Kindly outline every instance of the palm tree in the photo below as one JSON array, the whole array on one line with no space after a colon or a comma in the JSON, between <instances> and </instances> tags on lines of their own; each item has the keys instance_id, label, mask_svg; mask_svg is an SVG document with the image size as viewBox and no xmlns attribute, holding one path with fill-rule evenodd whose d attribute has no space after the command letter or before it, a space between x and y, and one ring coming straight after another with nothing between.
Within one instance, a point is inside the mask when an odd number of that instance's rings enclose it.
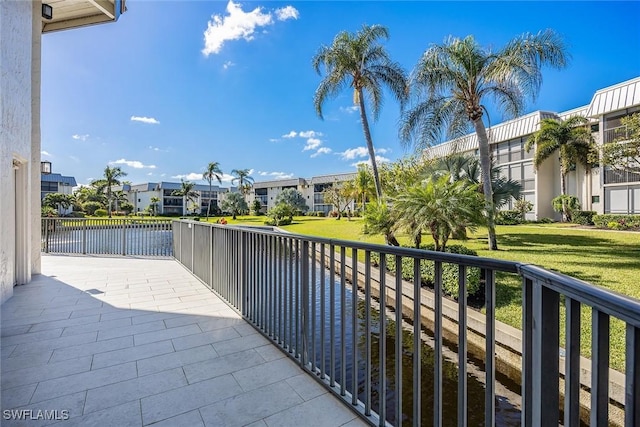
<instances>
[{"instance_id":1,"label":"palm tree","mask_svg":"<svg viewBox=\"0 0 640 427\"><path fill-rule=\"evenodd\" d=\"M376 161L374 148L365 106L365 96L371 105L374 120L377 120L382 102L382 90L385 85L400 103L402 107L407 97L407 80L406 73L398 63L392 62L384 48L379 43L379 38L388 39L389 35L386 27L378 25L369 26L365 25L355 34L344 31L337 34L331 46L322 46L312 60L313 68L321 75L321 65L325 69L326 75L317 87L314 97L314 103L317 114L322 119L322 106L329 97L334 97L347 85L353 88L353 100L359 107L362 126L371 163L377 196L381 199L382 191Z\"/></svg>"},{"instance_id":2,"label":"palm tree","mask_svg":"<svg viewBox=\"0 0 640 427\"><path fill-rule=\"evenodd\" d=\"M546 159L559 152L561 177L561 196L567 195L566 183L566 175L578 164L583 165L588 173L596 151L594 139L589 128L585 125L589 122L586 118L579 116L574 116L564 121L552 119L543 119L540 124L540 129L533 134L526 142L525 149L528 153L535 145L535 153L533 162L536 171ZM568 217L568 207L563 203L562 215L565 222Z\"/></svg>"},{"instance_id":3,"label":"palm tree","mask_svg":"<svg viewBox=\"0 0 640 427\"><path fill-rule=\"evenodd\" d=\"M198 194L195 190L194 192L195 183L188 181L181 180L181 188L177 190L174 190L171 194L175 196L179 196L183 197L183 214L184 216L187 205L187 202L190 201L194 204L197 200Z\"/></svg>"},{"instance_id":4,"label":"palm tree","mask_svg":"<svg viewBox=\"0 0 640 427\"><path fill-rule=\"evenodd\" d=\"M482 176L490 176L491 161L488 135L482 118L487 109L485 102L489 99L494 100L497 107L508 115L514 117L522 114L526 97L535 98L542 83L541 67L545 64L559 69L566 65L568 58L563 42L553 30L546 30L534 35L526 34L515 38L498 51L482 48L471 35L463 39L449 37L442 45L432 45L421 57L413 74L412 87L417 95L426 93L426 99L422 99L404 115L400 132L402 140L408 142L413 138L417 147L422 148L440 142L444 128L447 138L460 137L468 131L471 123L478 139ZM482 179L485 198L485 209L489 234L489 250L497 249L490 180Z\"/></svg>"},{"instance_id":5,"label":"palm tree","mask_svg":"<svg viewBox=\"0 0 640 427\"><path fill-rule=\"evenodd\" d=\"M157 214L158 203L160 202L160 198L156 196L154 196L150 198L150 207L152 210L154 216L158 215Z\"/></svg>"},{"instance_id":6,"label":"palm tree","mask_svg":"<svg viewBox=\"0 0 640 427\"><path fill-rule=\"evenodd\" d=\"M369 170L365 165L359 165L356 175L353 182L356 191L361 200L361 209L364 214L367 199L375 196L375 189L372 175Z\"/></svg>"},{"instance_id":7,"label":"palm tree","mask_svg":"<svg viewBox=\"0 0 640 427\"><path fill-rule=\"evenodd\" d=\"M234 177L231 182L233 184L237 182L238 183L238 187L242 194L246 196L252 187L254 180L250 175L250 169L235 169L230 172Z\"/></svg>"},{"instance_id":8,"label":"palm tree","mask_svg":"<svg viewBox=\"0 0 640 427\"><path fill-rule=\"evenodd\" d=\"M219 162L210 162L207 167L203 174L203 178L208 182L209 186L209 201L207 211L207 218L209 217L211 205L212 195L212 182L215 178L221 185L221 180L223 173L220 168Z\"/></svg>"},{"instance_id":9,"label":"palm tree","mask_svg":"<svg viewBox=\"0 0 640 427\"><path fill-rule=\"evenodd\" d=\"M425 182L411 187L394 198L394 215L397 219L396 226L411 227L416 230L429 230L434 240L436 251L445 251L447 242L456 227L463 225L472 229L484 221L481 212L482 198L477 189L477 185L470 185L463 181L451 181L449 174L438 177L432 176ZM412 232L414 239L416 233Z\"/></svg>"},{"instance_id":10,"label":"palm tree","mask_svg":"<svg viewBox=\"0 0 640 427\"><path fill-rule=\"evenodd\" d=\"M108 164L104 170L104 178L94 180L91 184L103 192L106 192L107 200L107 205L108 215L110 219L112 216L112 205L113 201L112 196L112 187L121 184L120 179L128 174L126 172L122 171L120 167L109 167Z\"/></svg>"}]
</instances>

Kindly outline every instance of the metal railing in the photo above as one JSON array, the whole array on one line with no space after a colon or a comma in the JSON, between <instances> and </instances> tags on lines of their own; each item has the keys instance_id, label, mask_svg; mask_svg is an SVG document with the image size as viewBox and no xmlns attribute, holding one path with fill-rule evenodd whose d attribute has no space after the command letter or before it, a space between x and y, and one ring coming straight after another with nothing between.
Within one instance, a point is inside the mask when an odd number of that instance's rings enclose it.
<instances>
[{"instance_id":1,"label":"metal railing","mask_svg":"<svg viewBox=\"0 0 640 427\"><path fill-rule=\"evenodd\" d=\"M483 424L489 426L498 424L496 406L502 399L496 399L496 275L507 273L518 275L522 281L523 323L521 412L517 422L527 426L559 425L560 419L560 302L563 295L566 308L566 348L564 352L564 426L580 426L580 311L582 306L591 307L593 314L592 335L591 426L608 426L609 382L609 323L613 316L626 324L626 359L624 417L626 426L640 426L640 302L539 267L485 258L313 237L177 220L173 225L175 257L275 344L299 362L301 366L373 425L442 425L456 419L459 426ZM475 377L467 375L468 335L466 294L472 269L479 269L483 279L485 308L483 410L478 419L477 405L470 411L469 393ZM457 389L445 399L444 375L450 376L451 367L443 356L443 283L451 280L451 270L458 285L458 315L456 379L447 378L448 387ZM431 331L433 346L432 369L426 373L423 340L427 301L432 298ZM422 287L420 275L424 268L433 270L433 292ZM414 273L411 284L403 280L403 259ZM375 255L380 265L375 269L371 261ZM411 325L407 336L406 317Z\"/></svg>"},{"instance_id":2,"label":"metal railing","mask_svg":"<svg viewBox=\"0 0 640 427\"><path fill-rule=\"evenodd\" d=\"M46 253L85 254L136 256L170 257L173 253L171 219L141 219L129 218L125 219L91 218L42 218L41 225L41 250Z\"/></svg>"},{"instance_id":3,"label":"metal railing","mask_svg":"<svg viewBox=\"0 0 640 427\"><path fill-rule=\"evenodd\" d=\"M628 127L624 125L604 130L604 143L610 143L616 141L627 139L630 135Z\"/></svg>"}]
</instances>

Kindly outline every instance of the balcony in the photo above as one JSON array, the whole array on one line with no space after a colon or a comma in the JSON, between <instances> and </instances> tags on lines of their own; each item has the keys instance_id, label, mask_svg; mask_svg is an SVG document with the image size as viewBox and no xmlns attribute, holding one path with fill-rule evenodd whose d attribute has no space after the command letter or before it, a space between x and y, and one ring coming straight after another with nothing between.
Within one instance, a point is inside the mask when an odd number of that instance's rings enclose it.
<instances>
[{"instance_id":1,"label":"balcony","mask_svg":"<svg viewBox=\"0 0 640 427\"><path fill-rule=\"evenodd\" d=\"M606 143L611 143L611 142L623 140L629 137L629 132L628 127L623 125L624 126L620 126L604 130L604 138L603 142Z\"/></svg>"},{"instance_id":2,"label":"balcony","mask_svg":"<svg viewBox=\"0 0 640 427\"><path fill-rule=\"evenodd\" d=\"M77 424L99 423L108 416L116 425L145 425L161 421L171 425L242 425L261 420L268 425L340 425L366 422L372 425L581 425L640 425L640 302L531 265L481 258L295 235L269 230L226 226L189 221L173 221L171 233L174 259L44 257L43 274L28 286L16 288L15 296L2 306L2 409L72 410ZM494 318L496 283L508 275L522 282L523 330L505 329ZM624 373L609 369L609 328L613 323L626 328ZM480 279L486 296L483 313L467 307L465 288ZM580 338L584 329L591 330L591 360L580 356ZM62 236L53 235L49 246L50 252L67 250ZM505 365L517 373L513 391L504 381ZM418 273L431 270L434 288L425 288ZM443 289L456 285L457 299L444 298ZM53 233L66 233L68 242L77 238L64 227L56 226ZM582 320L581 312L590 312L589 322ZM413 271L415 279L406 279L407 271ZM114 224L113 235L123 235ZM561 348L560 332L567 339ZM75 246L97 248L91 243Z\"/></svg>"},{"instance_id":3,"label":"balcony","mask_svg":"<svg viewBox=\"0 0 640 427\"><path fill-rule=\"evenodd\" d=\"M356 415L325 390L244 320L241 315L209 290L173 259L102 258L75 256L43 256L43 273L28 285L15 288L14 296L2 306L1 370L3 425L45 425L63 420L62 425L110 425L119 426L174 425L185 426L208 425L303 425L301 420L310 419L320 425L365 425Z\"/></svg>"}]
</instances>

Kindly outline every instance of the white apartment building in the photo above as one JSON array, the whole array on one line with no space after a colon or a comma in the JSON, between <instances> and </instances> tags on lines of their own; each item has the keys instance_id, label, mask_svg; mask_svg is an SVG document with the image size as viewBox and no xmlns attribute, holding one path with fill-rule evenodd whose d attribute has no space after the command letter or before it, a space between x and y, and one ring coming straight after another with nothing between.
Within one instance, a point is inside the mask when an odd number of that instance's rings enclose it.
<instances>
[{"instance_id":1,"label":"white apartment building","mask_svg":"<svg viewBox=\"0 0 640 427\"><path fill-rule=\"evenodd\" d=\"M40 272L41 259L40 249L41 132L40 128L41 40L43 33L117 21L125 9L125 0L56 0L51 2L52 16L48 16L51 9L38 0L30 1L11 1L1 0L0 6L0 219L0 304L12 296L14 285L30 283L32 275Z\"/></svg>"},{"instance_id":2,"label":"white apartment building","mask_svg":"<svg viewBox=\"0 0 640 427\"><path fill-rule=\"evenodd\" d=\"M275 207L277 196L284 190L290 188L296 189L302 194L305 199L310 211L328 213L334 209L333 205L325 202L323 192L326 188L330 187L338 183L349 181L355 178L356 173L342 173L338 174L325 175L313 177L308 179L302 178L294 178L290 179L255 182L251 191L247 196L247 201L250 207L254 200L259 200L262 206L261 210L263 213ZM349 209L354 210L354 203L350 204Z\"/></svg>"},{"instance_id":3,"label":"white apartment building","mask_svg":"<svg viewBox=\"0 0 640 427\"><path fill-rule=\"evenodd\" d=\"M560 214L553 211L551 200L561 194L560 173L560 164L558 156L552 156L543 163L537 171L533 168L532 158L534 150L528 153L524 150L524 144L535 131L539 130L541 120L547 118L563 120L575 115L580 115L589 119L594 137L598 145L611 142L625 133L626 129L621 125L620 118L640 112L640 76L631 80L598 90L594 95L590 104L560 113L544 111L537 111L491 127L487 129L493 158L504 175L521 183L523 197L534 204L532 213L528 214L528 219L539 219L545 217L560 219ZM602 166L592 169L587 175L583 166L579 165L567 177L567 193L577 197L583 210L592 210L601 213L640 214L640 175L625 171L620 171ZM430 158L439 158L455 153L478 153L478 141L477 134L473 133L425 150L425 157Z\"/></svg>"},{"instance_id":4,"label":"white apartment building","mask_svg":"<svg viewBox=\"0 0 640 427\"><path fill-rule=\"evenodd\" d=\"M225 193L234 192L238 190L234 187L228 188L222 188L216 185L212 185L210 189L209 184L196 184L193 189L197 196L193 207L191 202L187 201L185 205L183 197L172 194L181 188L181 183L163 181L157 183L149 182L140 184L117 186L113 190L122 190L126 194L129 201L134 207L133 214L146 212L153 203L152 199L156 198L160 201L157 204L157 214L180 215L184 215L193 213L205 215L211 202L211 212L215 211L222 201Z\"/></svg>"}]
</instances>

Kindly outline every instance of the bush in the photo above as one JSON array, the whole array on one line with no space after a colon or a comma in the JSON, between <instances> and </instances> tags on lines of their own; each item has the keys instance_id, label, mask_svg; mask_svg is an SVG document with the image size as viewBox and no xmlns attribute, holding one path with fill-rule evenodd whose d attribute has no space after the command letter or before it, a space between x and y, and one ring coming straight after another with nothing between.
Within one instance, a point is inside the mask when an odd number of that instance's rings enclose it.
<instances>
[{"instance_id":1,"label":"bush","mask_svg":"<svg viewBox=\"0 0 640 427\"><path fill-rule=\"evenodd\" d=\"M499 211L496 217L495 221L496 225L516 225L521 223L521 213L516 210L507 210L505 211Z\"/></svg>"},{"instance_id":2,"label":"bush","mask_svg":"<svg viewBox=\"0 0 640 427\"><path fill-rule=\"evenodd\" d=\"M457 264L444 263L442 267L442 282L444 295L445 294L457 299L458 295L458 274L459 268ZM480 279L480 269L476 267L467 268L467 297L480 297L483 291ZM434 275L435 265L433 261L422 260L420 265L422 285L434 288ZM413 281L413 276L414 262L412 258L403 258L401 268L402 276L404 280ZM461 245L451 245L446 248L446 252L466 255L477 256L476 252ZM386 259L387 271L395 271L395 255L387 255ZM371 258L374 265L379 267L379 254L372 253ZM422 250L434 250L434 244L420 246Z\"/></svg>"},{"instance_id":3,"label":"bush","mask_svg":"<svg viewBox=\"0 0 640 427\"><path fill-rule=\"evenodd\" d=\"M596 212L594 211L577 211L574 215L572 222L576 224L585 225L594 225L593 218L596 214Z\"/></svg>"},{"instance_id":4,"label":"bush","mask_svg":"<svg viewBox=\"0 0 640 427\"><path fill-rule=\"evenodd\" d=\"M103 209L97 209L96 211L95 209L94 215L98 217L106 217L108 214L107 210Z\"/></svg>"},{"instance_id":5,"label":"bush","mask_svg":"<svg viewBox=\"0 0 640 427\"><path fill-rule=\"evenodd\" d=\"M321 211L317 211L316 214L317 217L323 217L327 216L325 214L325 212Z\"/></svg>"},{"instance_id":6,"label":"bush","mask_svg":"<svg viewBox=\"0 0 640 427\"><path fill-rule=\"evenodd\" d=\"M533 221L533 223L548 224L554 223L555 221L551 218L545 217L543 217L535 221Z\"/></svg>"},{"instance_id":7,"label":"bush","mask_svg":"<svg viewBox=\"0 0 640 427\"><path fill-rule=\"evenodd\" d=\"M264 224L271 226L281 226L288 225L292 223L292 220L288 217L277 219L272 218L268 217L270 218L265 219Z\"/></svg>"},{"instance_id":8,"label":"bush","mask_svg":"<svg viewBox=\"0 0 640 427\"><path fill-rule=\"evenodd\" d=\"M88 215L93 216L98 209L102 209L103 207L102 203L90 201L85 203L82 206L83 209Z\"/></svg>"},{"instance_id":9,"label":"bush","mask_svg":"<svg viewBox=\"0 0 640 427\"><path fill-rule=\"evenodd\" d=\"M593 215L593 222L596 227L603 228L607 228L617 230L635 229L640 231L640 215L630 215L608 214L602 215Z\"/></svg>"},{"instance_id":10,"label":"bush","mask_svg":"<svg viewBox=\"0 0 640 427\"><path fill-rule=\"evenodd\" d=\"M82 212L72 211L74 212L71 212L70 216L76 218L84 218L85 216L86 215Z\"/></svg>"}]
</instances>

